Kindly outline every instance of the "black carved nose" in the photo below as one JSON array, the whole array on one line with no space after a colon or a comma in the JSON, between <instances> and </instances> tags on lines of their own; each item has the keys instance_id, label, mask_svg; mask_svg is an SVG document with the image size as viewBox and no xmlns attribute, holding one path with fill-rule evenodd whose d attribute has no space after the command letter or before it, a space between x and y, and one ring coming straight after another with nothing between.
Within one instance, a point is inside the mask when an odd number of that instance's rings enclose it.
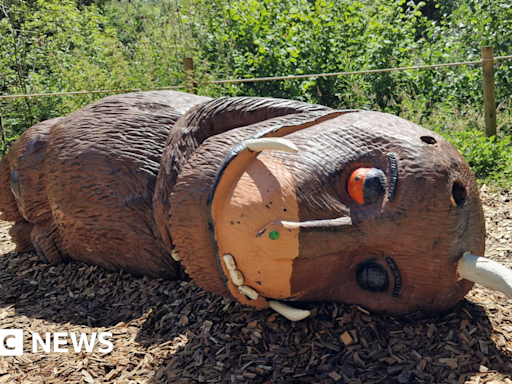
<instances>
[{"instance_id":1,"label":"black carved nose","mask_svg":"<svg viewBox=\"0 0 512 384\"><path fill-rule=\"evenodd\" d=\"M386 177L385 173L381 170L376 168L372 168L367 174L364 179L363 188L364 204L374 204L381 200L385 193L386 189Z\"/></svg>"},{"instance_id":2,"label":"black carved nose","mask_svg":"<svg viewBox=\"0 0 512 384\"><path fill-rule=\"evenodd\" d=\"M383 265L374 259L367 259L358 264L356 271L356 279L359 286L363 289L370 292L383 292L387 291L389 284L389 279L388 274L386 270Z\"/></svg>"}]
</instances>

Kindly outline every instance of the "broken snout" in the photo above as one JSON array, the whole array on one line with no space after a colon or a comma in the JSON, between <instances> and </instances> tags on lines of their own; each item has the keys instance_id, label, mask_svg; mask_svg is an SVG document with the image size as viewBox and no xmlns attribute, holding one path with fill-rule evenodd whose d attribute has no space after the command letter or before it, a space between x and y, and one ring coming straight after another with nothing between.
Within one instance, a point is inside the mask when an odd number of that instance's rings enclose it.
<instances>
[{"instance_id":1,"label":"broken snout","mask_svg":"<svg viewBox=\"0 0 512 384\"><path fill-rule=\"evenodd\" d=\"M483 257L476 256L468 252L467 251L459 261L457 269L457 273L460 279L465 279L470 281L501 292L505 294L508 298L512 298L512 270L509 269L501 264Z\"/></svg>"}]
</instances>

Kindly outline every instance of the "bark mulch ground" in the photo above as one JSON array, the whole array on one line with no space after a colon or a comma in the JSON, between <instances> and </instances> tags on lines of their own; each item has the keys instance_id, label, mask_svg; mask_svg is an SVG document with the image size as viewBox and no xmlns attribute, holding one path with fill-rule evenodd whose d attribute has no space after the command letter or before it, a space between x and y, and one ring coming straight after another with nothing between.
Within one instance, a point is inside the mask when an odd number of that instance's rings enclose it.
<instances>
[{"instance_id":1,"label":"bark mulch ground","mask_svg":"<svg viewBox=\"0 0 512 384\"><path fill-rule=\"evenodd\" d=\"M78 263L54 266L42 264L34 254L17 254L7 234L9 223L0 223L0 329L20 328L24 330L25 352L23 356L0 357L0 383L28 382L45 383L240 383L465 383L512 384L512 301L501 294L477 285L453 310L441 315L414 314L403 318L376 316L359 307L329 303L310 305L315 315L299 323L292 323L271 311L255 311L204 291L192 281L176 282L139 278ZM487 256L512 267L512 194L493 194L483 187L482 194L487 223ZM111 332L114 346L113 352L103 354L95 347L92 353L75 352L69 342L69 353L32 353L32 335L35 331L44 337L46 332Z\"/></svg>"}]
</instances>

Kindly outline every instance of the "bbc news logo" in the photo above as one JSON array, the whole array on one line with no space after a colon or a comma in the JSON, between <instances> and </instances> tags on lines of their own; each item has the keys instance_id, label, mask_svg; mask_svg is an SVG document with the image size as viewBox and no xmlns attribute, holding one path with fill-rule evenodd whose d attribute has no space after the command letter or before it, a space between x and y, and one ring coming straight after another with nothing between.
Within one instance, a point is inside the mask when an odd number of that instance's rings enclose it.
<instances>
[{"instance_id":1,"label":"bbc news logo","mask_svg":"<svg viewBox=\"0 0 512 384\"><path fill-rule=\"evenodd\" d=\"M23 329L4 329L0 331L0 356L19 356L23 355Z\"/></svg>"},{"instance_id":2,"label":"bbc news logo","mask_svg":"<svg viewBox=\"0 0 512 384\"><path fill-rule=\"evenodd\" d=\"M83 333L78 334L74 332L56 332L54 333L46 332L44 339L39 333L32 333L32 353L44 352L47 353L53 352L58 353L69 353L70 349L63 346L68 345L68 337L70 338L72 347L75 353L83 352L92 353L96 342L102 346L98 346L98 352L103 353L110 353L113 349L113 342L106 337L112 337L112 333L106 332L98 333L94 332L90 335ZM23 355L23 349L24 341L22 329L0 329L0 356L19 356Z\"/></svg>"}]
</instances>

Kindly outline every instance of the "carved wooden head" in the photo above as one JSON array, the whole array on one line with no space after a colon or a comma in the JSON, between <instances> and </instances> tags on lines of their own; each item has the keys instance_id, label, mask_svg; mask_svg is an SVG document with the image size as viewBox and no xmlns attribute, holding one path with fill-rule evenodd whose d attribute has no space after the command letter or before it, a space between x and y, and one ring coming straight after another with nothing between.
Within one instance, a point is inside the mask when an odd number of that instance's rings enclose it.
<instances>
[{"instance_id":1,"label":"carved wooden head","mask_svg":"<svg viewBox=\"0 0 512 384\"><path fill-rule=\"evenodd\" d=\"M468 165L453 146L440 136L405 120L388 114L362 111L337 112L332 110L291 115L235 129L212 137L203 143L181 173L171 196L170 234L187 270L202 285L215 292L232 296L247 305L266 307L271 299L289 301L333 301L357 304L381 313L400 314L418 310L433 312L445 310L461 300L473 284L457 275L457 265L465 252L483 255L485 229L483 213L474 176ZM284 146L282 150L250 150L258 137L281 137L298 148L298 154ZM173 158L169 149L164 152L162 165ZM159 180L166 176L160 171Z\"/></svg>"}]
</instances>

